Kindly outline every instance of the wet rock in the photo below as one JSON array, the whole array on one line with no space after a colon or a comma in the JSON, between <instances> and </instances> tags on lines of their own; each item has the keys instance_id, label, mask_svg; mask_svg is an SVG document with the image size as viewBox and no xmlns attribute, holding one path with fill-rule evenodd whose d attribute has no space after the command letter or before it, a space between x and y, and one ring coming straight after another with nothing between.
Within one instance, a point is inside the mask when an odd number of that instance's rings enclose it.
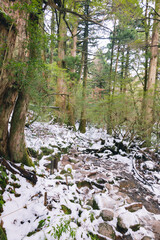
<instances>
[{"instance_id":1,"label":"wet rock","mask_svg":"<svg viewBox=\"0 0 160 240\"><path fill-rule=\"evenodd\" d=\"M100 215L104 221L109 221L113 220L114 214L113 212L107 209L105 209L101 211Z\"/></svg>"},{"instance_id":2,"label":"wet rock","mask_svg":"<svg viewBox=\"0 0 160 240\"><path fill-rule=\"evenodd\" d=\"M98 230L99 234L100 234L106 237L110 238L114 240L117 239L115 237L115 233L112 227L112 225L111 227L108 223L104 222L105 223L100 223L99 225L99 229Z\"/></svg>"},{"instance_id":3,"label":"wet rock","mask_svg":"<svg viewBox=\"0 0 160 240\"><path fill-rule=\"evenodd\" d=\"M132 204L129 206L124 208L130 212L136 212L138 210L142 209L143 206L142 203L134 203L136 204Z\"/></svg>"}]
</instances>

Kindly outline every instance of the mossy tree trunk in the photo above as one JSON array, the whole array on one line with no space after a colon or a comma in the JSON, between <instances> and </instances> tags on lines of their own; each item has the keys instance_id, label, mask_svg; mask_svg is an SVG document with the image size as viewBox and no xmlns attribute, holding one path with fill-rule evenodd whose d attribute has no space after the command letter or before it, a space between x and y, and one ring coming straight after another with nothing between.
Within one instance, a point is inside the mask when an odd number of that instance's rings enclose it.
<instances>
[{"instance_id":1,"label":"mossy tree trunk","mask_svg":"<svg viewBox=\"0 0 160 240\"><path fill-rule=\"evenodd\" d=\"M72 82L69 87L70 97L69 95L68 108L68 125L73 126L75 129L75 112L74 105L75 101L76 87L76 79L74 78L73 77ZM74 58L76 58L77 50L77 34L78 24L78 20L76 16L75 21L75 23L73 27L73 34L72 41L71 56ZM76 70L74 66L71 70L72 73L75 73Z\"/></svg>"},{"instance_id":2,"label":"mossy tree trunk","mask_svg":"<svg viewBox=\"0 0 160 240\"><path fill-rule=\"evenodd\" d=\"M26 74L28 73L27 66L27 61L30 56L31 51L34 52L32 44L31 50L27 48L27 45L30 41L30 37L28 25L29 13L25 10L23 1L17 0L16 1L2 0L0 3L0 69L0 154L4 156L10 156L11 161L19 162L23 162L24 164L31 165L31 161L28 156L25 145L24 132L25 122L29 99L28 88L23 87L23 80L27 79ZM11 122L10 134L8 133L8 129L9 119L11 114L13 110L13 114ZM21 7L16 10L13 10L12 7L15 2ZM39 12L35 18L37 22ZM16 65L24 67L19 69Z\"/></svg>"},{"instance_id":3,"label":"mossy tree trunk","mask_svg":"<svg viewBox=\"0 0 160 240\"><path fill-rule=\"evenodd\" d=\"M7 146L8 140L8 128L9 120L11 113L13 110L15 102L17 96L17 92L15 89L9 88L9 89L7 88L3 96L3 98L1 98L0 105L0 155L7 157L8 157L8 150Z\"/></svg>"},{"instance_id":4,"label":"mossy tree trunk","mask_svg":"<svg viewBox=\"0 0 160 240\"><path fill-rule=\"evenodd\" d=\"M141 131L142 138L145 139L145 144L146 146L150 146L151 142L151 137L154 121L154 99L156 83L157 72L158 58L158 49L159 39L160 21L159 23L160 17L159 18L160 10L160 0L155 0L155 19L153 23L152 35L151 48L151 53L150 64L147 82L146 84L146 88L144 92L143 100L142 105L142 111L140 123L143 127Z\"/></svg>"},{"instance_id":5,"label":"mossy tree trunk","mask_svg":"<svg viewBox=\"0 0 160 240\"><path fill-rule=\"evenodd\" d=\"M83 46L84 58L83 79L82 97L82 105L81 116L80 121L79 130L81 133L85 133L86 131L86 89L87 85L88 69L88 44L89 26L88 21L85 22L84 39ZM86 0L85 7L85 13L87 17L89 14L89 6L90 0Z\"/></svg>"},{"instance_id":6,"label":"mossy tree trunk","mask_svg":"<svg viewBox=\"0 0 160 240\"><path fill-rule=\"evenodd\" d=\"M26 118L27 110L28 108L29 98L28 94L24 92L19 92L14 111L11 122L10 136L9 139L9 149L10 159L15 162L21 162L27 165L32 165L31 159L29 158L26 147L25 142L24 130Z\"/></svg>"},{"instance_id":7,"label":"mossy tree trunk","mask_svg":"<svg viewBox=\"0 0 160 240\"><path fill-rule=\"evenodd\" d=\"M65 62L66 43L67 30L65 21L63 20L64 15L63 13L59 13L59 18L58 39L58 64L59 68L62 68L62 70L57 79L57 90L56 103L58 107L59 107L61 112L66 112L67 103L68 99L67 94L67 87L64 74Z\"/></svg>"}]
</instances>

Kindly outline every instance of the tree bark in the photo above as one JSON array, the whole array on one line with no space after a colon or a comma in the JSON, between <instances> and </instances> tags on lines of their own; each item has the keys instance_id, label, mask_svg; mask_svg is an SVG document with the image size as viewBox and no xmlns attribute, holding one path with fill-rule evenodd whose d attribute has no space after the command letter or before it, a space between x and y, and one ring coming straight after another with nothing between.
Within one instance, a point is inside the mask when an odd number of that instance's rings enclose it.
<instances>
[{"instance_id":1,"label":"tree bark","mask_svg":"<svg viewBox=\"0 0 160 240\"><path fill-rule=\"evenodd\" d=\"M67 31L66 24L63 18L63 14L62 13L58 13L60 14L59 19L60 19L59 23L59 27L58 32L59 32L58 41L58 67L61 68L62 68L62 70L57 79L57 93L59 94L63 94L65 95L57 95L56 102L57 106L59 107L61 112L65 112L66 111L67 103L68 99L65 94L68 94L67 93L67 88L64 75L65 61L66 42Z\"/></svg>"},{"instance_id":2,"label":"tree bark","mask_svg":"<svg viewBox=\"0 0 160 240\"><path fill-rule=\"evenodd\" d=\"M32 165L32 162L28 155L25 143L25 137L24 132L26 117L28 106L29 101L29 97L27 93L23 92L19 92L19 93L14 110L13 116L12 116L10 133L9 142L9 149L10 159L15 162L21 162L25 164L26 165Z\"/></svg>"},{"instance_id":3,"label":"tree bark","mask_svg":"<svg viewBox=\"0 0 160 240\"><path fill-rule=\"evenodd\" d=\"M86 88L87 84L88 70L88 42L89 26L88 21L85 21L84 39L83 45L84 59L83 80L82 97L82 105L81 116L80 121L79 130L81 133L85 133L86 131L86 108L85 104L86 100ZM85 7L85 13L88 17L89 13L89 6L90 0L86 0Z\"/></svg>"},{"instance_id":4,"label":"tree bark","mask_svg":"<svg viewBox=\"0 0 160 240\"><path fill-rule=\"evenodd\" d=\"M17 97L17 92L16 90L11 88L7 88L2 98L1 97L0 106L0 155L7 157L8 157L8 150L7 146L8 142L8 129L9 119L14 107L15 101Z\"/></svg>"},{"instance_id":5,"label":"tree bark","mask_svg":"<svg viewBox=\"0 0 160 240\"><path fill-rule=\"evenodd\" d=\"M142 111L140 123L140 126L141 124L143 128L141 131L141 126L140 127L142 138L145 139L145 144L146 146L150 146L151 142L151 135L153 127L154 121L154 101L155 87L157 72L158 54L159 34L159 30L160 24L159 20L160 18L156 13L160 14L160 0L155 0L155 19L159 19L158 20L154 20L153 25L152 35L151 50L151 54L150 65L147 83L146 84L146 91L144 91L144 93L142 105Z\"/></svg>"}]
</instances>

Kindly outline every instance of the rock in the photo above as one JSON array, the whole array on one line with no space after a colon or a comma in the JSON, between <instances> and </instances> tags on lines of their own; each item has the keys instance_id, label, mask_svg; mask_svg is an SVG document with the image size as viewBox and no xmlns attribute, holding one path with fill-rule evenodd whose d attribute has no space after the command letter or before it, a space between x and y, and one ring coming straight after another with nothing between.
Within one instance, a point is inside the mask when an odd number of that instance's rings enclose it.
<instances>
[{"instance_id":1,"label":"rock","mask_svg":"<svg viewBox=\"0 0 160 240\"><path fill-rule=\"evenodd\" d=\"M153 221L152 224L152 228L155 235L155 239L160 239L160 221Z\"/></svg>"},{"instance_id":2,"label":"rock","mask_svg":"<svg viewBox=\"0 0 160 240\"><path fill-rule=\"evenodd\" d=\"M120 184L119 188L124 190L127 189L128 190L129 189L136 188L136 186L134 182L135 181L129 180L131 181L121 181Z\"/></svg>"},{"instance_id":3,"label":"rock","mask_svg":"<svg viewBox=\"0 0 160 240\"><path fill-rule=\"evenodd\" d=\"M145 236L140 240L150 240L153 239L147 236Z\"/></svg>"},{"instance_id":4,"label":"rock","mask_svg":"<svg viewBox=\"0 0 160 240\"><path fill-rule=\"evenodd\" d=\"M123 235L122 237L120 236L116 237L116 240L133 240L132 236L130 234L128 235Z\"/></svg>"},{"instance_id":5,"label":"rock","mask_svg":"<svg viewBox=\"0 0 160 240\"><path fill-rule=\"evenodd\" d=\"M105 209L101 211L100 215L104 221L109 221L113 220L114 214L113 212L107 209Z\"/></svg>"},{"instance_id":6,"label":"rock","mask_svg":"<svg viewBox=\"0 0 160 240\"><path fill-rule=\"evenodd\" d=\"M142 203L134 203L136 204L132 204L129 206L124 208L130 212L134 212L138 210L142 209L143 206Z\"/></svg>"},{"instance_id":7,"label":"rock","mask_svg":"<svg viewBox=\"0 0 160 240\"><path fill-rule=\"evenodd\" d=\"M129 227L133 230L131 231L134 231L135 232L139 230L140 228L140 224L136 224L132 226Z\"/></svg>"},{"instance_id":8,"label":"rock","mask_svg":"<svg viewBox=\"0 0 160 240\"><path fill-rule=\"evenodd\" d=\"M112 225L111 227L108 223L104 222L105 223L100 223L99 226L98 233L104 236L112 239L115 240L115 233L112 227Z\"/></svg>"},{"instance_id":9,"label":"rock","mask_svg":"<svg viewBox=\"0 0 160 240\"><path fill-rule=\"evenodd\" d=\"M79 189L83 187L89 187L87 188L92 189L93 188L91 183L87 181L80 181L82 182L78 181L80 182L76 182L76 184Z\"/></svg>"},{"instance_id":10,"label":"rock","mask_svg":"<svg viewBox=\"0 0 160 240\"><path fill-rule=\"evenodd\" d=\"M131 228L133 231L137 231L140 227L139 221L137 217L132 213L128 212L124 212L122 213L118 216L117 223L117 230L122 233L126 233L129 228Z\"/></svg>"},{"instance_id":11,"label":"rock","mask_svg":"<svg viewBox=\"0 0 160 240\"><path fill-rule=\"evenodd\" d=\"M115 208L117 204L117 203L114 199L109 196L107 196L109 195L105 193L102 193L94 195L94 199L96 202L100 210L101 209L115 209Z\"/></svg>"},{"instance_id":12,"label":"rock","mask_svg":"<svg viewBox=\"0 0 160 240\"><path fill-rule=\"evenodd\" d=\"M128 230L128 229L125 224L124 224L122 219L119 217L118 216L117 227L117 231L118 231L122 233L126 233Z\"/></svg>"}]
</instances>

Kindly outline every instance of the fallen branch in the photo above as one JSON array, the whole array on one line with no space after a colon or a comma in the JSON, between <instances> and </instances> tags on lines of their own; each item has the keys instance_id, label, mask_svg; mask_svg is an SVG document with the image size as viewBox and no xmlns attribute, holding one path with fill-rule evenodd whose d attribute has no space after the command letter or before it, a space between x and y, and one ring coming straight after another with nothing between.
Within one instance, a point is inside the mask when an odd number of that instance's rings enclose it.
<instances>
[{"instance_id":1,"label":"fallen branch","mask_svg":"<svg viewBox=\"0 0 160 240\"><path fill-rule=\"evenodd\" d=\"M14 165L16 164L12 162L1 157L0 158L0 163L8 169L6 170L8 170L14 174L18 174L23 177L25 178L34 184L36 184L37 180L37 177L35 173L33 172L31 172L20 167L16 165Z\"/></svg>"}]
</instances>

